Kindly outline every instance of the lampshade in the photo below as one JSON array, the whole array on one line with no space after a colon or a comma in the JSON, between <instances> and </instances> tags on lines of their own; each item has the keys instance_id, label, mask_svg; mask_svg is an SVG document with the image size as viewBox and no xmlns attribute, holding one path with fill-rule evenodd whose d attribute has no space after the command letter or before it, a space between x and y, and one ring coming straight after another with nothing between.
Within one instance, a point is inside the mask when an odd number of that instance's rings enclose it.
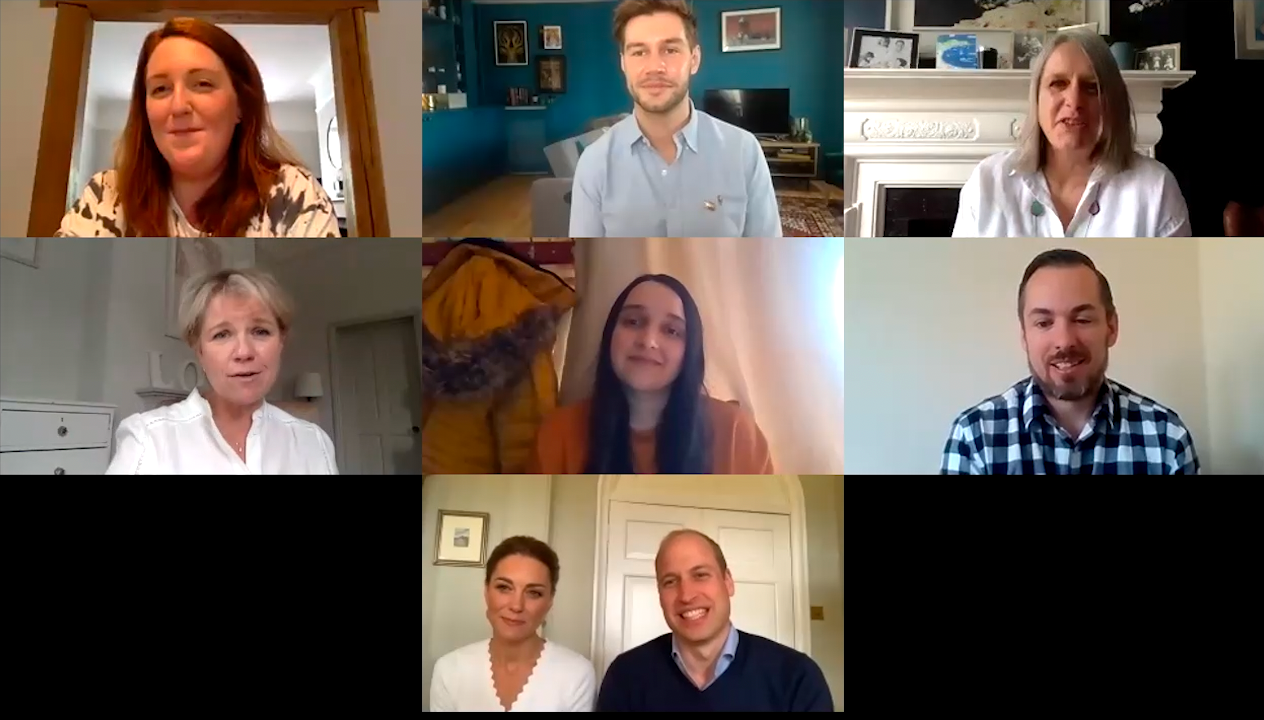
<instances>
[{"instance_id":1,"label":"lampshade","mask_svg":"<svg viewBox=\"0 0 1264 720\"><path fill-rule=\"evenodd\" d=\"M323 397L322 379L319 373L310 372L301 374L297 379L295 389L295 396L300 398L309 399Z\"/></svg>"}]
</instances>

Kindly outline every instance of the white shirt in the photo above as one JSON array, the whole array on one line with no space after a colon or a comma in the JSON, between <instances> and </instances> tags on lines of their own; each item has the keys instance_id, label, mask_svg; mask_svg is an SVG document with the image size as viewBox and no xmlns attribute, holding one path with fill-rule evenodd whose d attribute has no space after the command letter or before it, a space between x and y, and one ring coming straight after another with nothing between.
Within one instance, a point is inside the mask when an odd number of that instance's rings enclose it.
<instances>
[{"instance_id":1,"label":"white shirt","mask_svg":"<svg viewBox=\"0 0 1264 720\"><path fill-rule=\"evenodd\" d=\"M984 159L974 170L962 190L953 237L1187 237L1191 235L1187 206L1174 176L1163 164L1149 157L1137 154L1132 169L1109 177L1099 166L1092 174L1071 222L1064 231L1043 172L1023 173L1011 166L1017 158L1017 150L995 154ZM1038 201L1044 213L1036 215L1032 207Z\"/></svg>"},{"instance_id":2,"label":"white shirt","mask_svg":"<svg viewBox=\"0 0 1264 720\"><path fill-rule=\"evenodd\" d=\"M595 705L595 671L592 663L585 657L553 642L547 640L536 665L526 684L511 708L511 712L593 712ZM430 712L505 712L496 694L491 672L490 641L484 640L462 647L441 657L434 666L430 691Z\"/></svg>"},{"instance_id":3,"label":"white shirt","mask_svg":"<svg viewBox=\"0 0 1264 720\"><path fill-rule=\"evenodd\" d=\"M209 404L195 388L185 400L168 406L130 416L121 422L116 435L116 451L105 474L112 475L166 475L189 474L232 475L291 474L337 475L335 452L331 439L318 425L297 418L265 402L253 415L246 442L246 463L231 449L214 424Z\"/></svg>"}]
</instances>

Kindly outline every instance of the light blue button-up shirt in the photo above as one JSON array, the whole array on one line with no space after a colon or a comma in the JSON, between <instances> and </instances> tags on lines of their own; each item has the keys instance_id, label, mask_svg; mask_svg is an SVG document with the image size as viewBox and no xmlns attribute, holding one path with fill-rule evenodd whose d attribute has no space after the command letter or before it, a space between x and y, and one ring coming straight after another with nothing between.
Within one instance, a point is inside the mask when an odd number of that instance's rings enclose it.
<instances>
[{"instance_id":1,"label":"light blue button-up shirt","mask_svg":"<svg viewBox=\"0 0 1264 720\"><path fill-rule=\"evenodd\" d=\"M725 643L717 660L714 674L699 690L705 690L717 680L729 667L734 659L739 639L738 632L734 626L730 623L730 629ZM672 640L672 656L678 667L693 684L681 656L677 639L673 633Z\"/></svg>"},{"instance_id":2,"label":"light blue button-up shirt","mask_svg":"<svg viewBox=\"0 0 1264 720\"><path fill-rule=\"evenodd\" d=\"M780 217L767 161L756 137L747 131L714 118L692 106L690 120L675 136L677 159L669 165L641 132L634 113L623 119L581 153L573 181L569 234L574 237L782 237Z\"/></svg>"}]
</instances>

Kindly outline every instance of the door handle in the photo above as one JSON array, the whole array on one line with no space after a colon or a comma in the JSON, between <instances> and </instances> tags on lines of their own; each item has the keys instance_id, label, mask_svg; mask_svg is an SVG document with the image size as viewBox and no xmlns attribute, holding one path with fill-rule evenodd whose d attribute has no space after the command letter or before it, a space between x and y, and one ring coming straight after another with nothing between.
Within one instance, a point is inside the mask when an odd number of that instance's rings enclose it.
<instances>
[{"instance_id":1,"label":"door handle","mask_svg":"<svg viewBox=\"0 0 1264 720\"><path fill-rule=\"evenodd\" d=\"M421 429L417 426L412 426L410 431L414 434L419 434L420 430Z\"/></svg>"}]
</instances>

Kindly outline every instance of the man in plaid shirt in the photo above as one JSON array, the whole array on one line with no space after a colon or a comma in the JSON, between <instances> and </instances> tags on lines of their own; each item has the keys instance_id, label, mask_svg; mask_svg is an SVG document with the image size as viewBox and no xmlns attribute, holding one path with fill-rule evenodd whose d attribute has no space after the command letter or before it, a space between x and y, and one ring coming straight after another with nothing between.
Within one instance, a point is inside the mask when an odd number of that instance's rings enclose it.
<instances>
[{"instance_id":1,"label":"man in plaid shirt","mask_svg":"<svg viewBox=\"0 0 1264 720\"><path fill-rule=\"evenodd\" d=\"M1106 377L1109 350L1117 340L1118 320L1109 283L1088 257L1078 251L1059 249L1041 253L1028 265L1018 290L1018 312L1031 375L1005 391L959 414L943 451L940 474L1197 474L1200 466L1191 435L1175 412Z\"/></svg>"}]
</instances>

